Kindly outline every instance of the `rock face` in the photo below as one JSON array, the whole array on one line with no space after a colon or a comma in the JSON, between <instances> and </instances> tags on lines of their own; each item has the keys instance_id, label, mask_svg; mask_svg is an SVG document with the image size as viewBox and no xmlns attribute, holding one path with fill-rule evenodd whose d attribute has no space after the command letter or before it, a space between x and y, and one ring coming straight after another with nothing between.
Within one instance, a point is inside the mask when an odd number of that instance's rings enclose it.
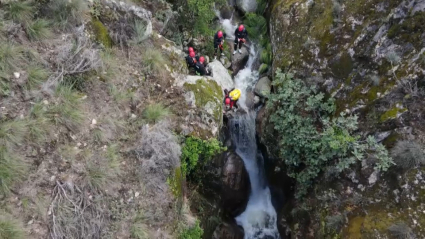
<instances>
[{"instance_id":1,"label":"rock face","mask_svg":"<svg viewBox=\"0 0 425 239\"><path fill-rule=\"evenodd\" d=\"M255 94L262 97L268 97L271 91L271 80L266 76L267 77L262 77L257 83L254 90Z\"/></svg>"},{"instance_id":2,"label":"rock face","mask_svg":"<svg viewBox=\"0 0 425 239\"><path fill-rule=\"evenodd\" d=\"M425 0L370 0L362 0L350 2L323 0L280 1L276 0L271 5L270 33L273 56L273 74L279 68L284 70L291 69L297 77L325 91L336 99L336 115L343 111L359 115L359 129L366 135L382 132L391 132L380 138L385 145L390 145L401 138L409 136L393 132L403 132L407 125L413 137L422 138L424 117L417 117L417 113L424 114L423 101L416 90L424 90L425 61ZM308 210L310 214L317 212L316 208L333 208L320 211L323 218L311 218L311 225L304 228L300 219L297 229L291 228L299 238L308 238L309 231L320 232L319 228L313 226L324 222L323 238L335 238L337 233L340 238L390 238L391 230L397 227L397 222L404 222L403 230L410 234L423 239L423 231L416 225L423 225L424 216L410 213L416 210L420 211L424 204L422 197L423 190L415 186L421 184L422 176L418 171L401 175L380 175L369 167L352 173L361 176L338 180L338 185L331 188L327 185L317 185L315 191L320 193L309 203L316 206ZM264 135L272 135L272 129L262 128L256 127ZM337 198L339 204L333 204L322 198ZM326 177L332 177L332 172L325 172ZM368 167L365 161L362 167ZM358 209L361 204L362 210Z\"/></svg>"},{"instance_id":3,"label":"rock face","mask_svg":"<svg viewBox=\"0 0 425 239\"><path fill-rule=\"evenodd\" d=\"M242 46L241 53L237 52L236 54L232 55L231 59L232 65L231 67L233 72L233 75L235 75L242 69L243 69L248 60L249 56L249 53L247 48Z\"/></svg>"}]
</instances>

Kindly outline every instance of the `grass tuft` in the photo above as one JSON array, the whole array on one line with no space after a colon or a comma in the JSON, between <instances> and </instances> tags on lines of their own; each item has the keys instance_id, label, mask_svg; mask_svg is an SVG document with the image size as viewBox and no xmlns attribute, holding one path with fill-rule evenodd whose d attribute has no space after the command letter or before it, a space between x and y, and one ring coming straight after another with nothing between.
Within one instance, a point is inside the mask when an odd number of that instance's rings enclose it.
<instances>
[{"instance_id":1,"label":"grass tuft","mask_svg":"<svg viewBox=\"0 0 425 239\"><path fill-rule=\"evenodd\" d=\"M22 182L23 179L26 175L27 170L27 166L25 162L21 158L17 157L5 146L0 146L0 194L6 194L10 193L11 187L16 183ZM2 230L0 225L0 238L8 238L6 237L1 237L2 233L1 230Z\"/></svg>"},{"instance_id":2,"label":"grass tuft","mask_svg":"<svg viewBox=\"0 0 425 239\"><path fill-rule=\"evenodd\" d=\"M149 37L145 34L146 30L146 25L144 22L137 20L136 20L133 26L134 34L135 34L133 39L133 43L135 44L139 44L146 40Z\"/></svg>"},{"instance_id":3,"label":"grass tuft","mask_svg":"<svg viewBox=\"0 0 425 239\"><path fill-rule=\"evenodd\" d=\"M160 73L164 71L165 69L164 65L165 66L167 62L160 51L155 49L148 49L144 54L144 61L143 63L146 68L147 71L151 73Z\"/></svg>"},{"instance_id":4,"label":"grass tuft","mask_svg":"<svg viewBox=\"0 0 425 239\"><path fill-rule=\"evenodd\" d=\"M35 65L28 67L28 80L26 86L28 90L33 90L40 86L41 84L42 83L46 81L49 75L49 73L46 69L36 65Z\"/></svg>"},{"instance_id":5,"label":"grass tuft","mask_svg":"<svg viewBox=\"0 0 425 239\"><path fill-rule=\"evenodd\" d=\"M130 229L131 237L137 239L148 239L150 238L148 232L147 234L146 228L143 224L139 223L134 223L131 227Z\"/></svg>"},{"instance_id":6,"label":"grass tuft","mask_svg":"<svg viewBox=\"0 0 425 239\"><path fill-rule=\"evenodd\" d=\"M12 120L0 124L0 145L3 145L10 146L13 144L18 144L22 143L27 132L27 121L23 120Z\"/></svg>"},{"instance_id":7,"label":"grass tuft","mask_svg":"<svg viewBox=\"0 0 425 239\"><path fill-rule=\"evenodd\" d=\"M148 105L143 112L143 118L149 123L155 123L171 115L171 114L170 110L159 103L155 103Z\"/></svg>"},{"instance_id":8,"label":"grass tuft","mask_svg":"<svg viewBox=\"0 0 425 239\"><path fill-rule=\"evenodd\" d=\"M7 4L6 9L6 17L20 23L24 23L30 21L32 18L34 14L35 10L33 5L31 1L11 1Z\"/></svg>"},{"instance_id":9,"label":"grass tuft","mask_svg":"<svg viewBox=\"0 0 425 239\"><path fill-rule=\"evenodd\" d=\"M49 4L49 12L52 18L57 26L63 29L74 27L82 23L84 16L88 9L87 4L84 0L74 0L70 1L66 0L52 0Z\"/></svg>"},{"instance_id":10,"label":"grass tuft","mask_svg":"<svg viewBox=\"0 0 425 239\"><path fill-rule=\"evenodd\" d=\"M30 22L26 25L26 32L28 36L31 40L40 40L48 38L53 35L50 27L51 23L48 21L44 19L37 19L37 20Z\"/></svg>"},{"instance_id":11,"label":"grass tuft","mask_svg":"<svg viewBox=\"0 0 425 239\"><path fill-rule=\"evenodd\" d=\"M415 167L421 165L425 165L425 156L421 145L416 142L412 141L398 141L391 151L391 155L396 165L402 168L407 169Z\"/></svg>"},{"instance_id":12,"label":"grass tuft","mask_svg":"<svg viewBox=\"0 0 425 239\"><path fill-rule=\"evenodd\" d=\"M82 123L84 118L83 113L80 108L81 102L81 98L77 92L73 91L72 86L60 85L57 89L55 93L56 97L58 97L58 102L54 105L49 108L47 113L49 118L56 124L60 124L63 125L72 131L76 131Z\"/></svg>"},{"instance_id":13,"label":"grass tuft","mask_svg":"<svg viewBox=\"0 0 425 239\"><path fill-rule=\"evenodd\" d=\"M2 212L3 216L0 216L0 238L3 239L22 239L26 238L25 235L24 231L22 230L23 226L17 221L13 219L12 220L12 215L7 215L7 216Z\"/></svg>"}]
</instances>

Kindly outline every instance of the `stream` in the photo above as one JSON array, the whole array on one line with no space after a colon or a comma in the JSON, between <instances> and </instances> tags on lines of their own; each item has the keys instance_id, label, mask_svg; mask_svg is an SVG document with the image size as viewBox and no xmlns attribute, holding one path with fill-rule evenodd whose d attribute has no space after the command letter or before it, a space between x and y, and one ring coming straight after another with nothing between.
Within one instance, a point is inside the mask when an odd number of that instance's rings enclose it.
<instances>
[{"instance_id":1,"label":"stream","mask_svg":"<svg viewBox=\"0 0 425 239\"><path fill-rule=\"evenodd\" d=\"M255 121L257 113L254 109L249 109L246 104L246 96L248 91L252 91L259 78L259 74L257 70L253 69L253 64L258 56L261 49L252 42L249 48L249 58L244 69L240 70L234 78L235 88L240 89L242 93L238 103L243 110L238 110L246 112L236 114L233 118L229 120L229 128L232 141L236 148L236 152L242 159L249 176L251 186L251 190L247 206L244 212L235 218L237 224L244 229L244 239L278 239L280 238L277 226L277 215L272 203L270 191L266 181L266 177L264 167L264 160L261 152L257 147ZM228 19L220 19L221 26L230 38L234 39L234 32L237 27L232 18ZM256 4L256 0L245 0L246 4Z\"/></svg>"}]
</instances>

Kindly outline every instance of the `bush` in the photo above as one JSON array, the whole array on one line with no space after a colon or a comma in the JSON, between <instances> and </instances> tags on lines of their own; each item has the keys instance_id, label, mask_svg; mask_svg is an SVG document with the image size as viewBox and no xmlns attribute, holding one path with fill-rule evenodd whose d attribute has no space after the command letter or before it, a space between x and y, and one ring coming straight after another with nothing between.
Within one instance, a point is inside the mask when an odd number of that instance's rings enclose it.
<instances>
[{"instance_id":1,"label":"bush","mask_svg":"<svg viewBox=\"0 0 425 239\"><path fill-rule=\"evenodd\" d=\"M348 168L357 161L363 159L367 153L377 159L375 169L385 171L393 163L384 146L378 143L370 136L364 141L354 134L357 128L357 116L345 116L342 112L340 116L334 116L335 107L334 98L326 98L322 93L318 93L314 88L309 88L300 79L293 79L292 75L282 73L279 69L273 82L275 93L271 94L267 107L272 111L270 121L274 126L276 133L279 137L280 156L288 167L288 175L297 180L297 196L303 196L316 177L329 166L335 167L339 173Z\"/></svg>"},{"instance_id":2,"label":"bush","mask_svg":"<svg viewBox=\"0 0 425 239\"><path fill-rule=\"evenodd\" d=\"M402 168L406 169L413 168L420 165L425 165L425 157L424 152L421 146L421 145L416 142L412 141L398 141L391 151L391 155L393 158L396 165Z\"/></svg>"},{"instance_id":3,"label":"bush","mask_svg":"<svg viewBox=\"0 0 425 239\"><path fill-rule=\"evenodd\" d=\"M26 238L25 234L23 230L23 225L19 222L12 219L13 215L4 214L4 212L1 212L0 221L0 238L3 239L22 239Z\"/></svg>"},{"instance_id":4,"label":"bush","mask_svg":"<svg viewBox=\"0 0 425 239\"><path fill-rule=\"evenodd\" d=\"M248 13L247 15L246 13L244 20L243 19L244 25L248 33L250 38L253 39L260 41L262 38L267 36L267 23L266 19L262 16L254 13Z\"/></svg>"},{"instance_id":5,"label":"bush","mask_svg":"<svg viewBox=\"0 0 425 239\"><path fill-rule=\"evenodd\" d=\"M49 38L52 34L50 27L50 22L46 20L42 19L37 19L36 21L30 22L26 25L26 32L28 36L31 40L39 40Z\"/></svg>"},{"instance_id":6,"label":"bush","mask_svg":"<svg viewBox=\"0 0 425 239\"><path fill-rule=\"evenodd\" d=\"M6 6L6 17L20 23L25 23L31 20L34 14L35 10L31 1L10 1Z\"/></svg>"},{"instance_id":7,"label":"bush","mask_svg":"<svg viewBox=\"0 0 425 239\"><path fill-rule=\"evenodd\" d=\"M192 227L184 229L179 235L178 238L181 239L202 239L203 231L203 230L200 226L199 221L197 221L195 225Z\"/></svg>"},{"instance_id":8,"label":"bush","mask_svg":"<svg viewBox=\"0 0 425 239\"><path fill-rule=\"evenodd\" d=\"M82 23L85 14L88 10L87 3L83 0L74 0L70 1L66 0L51 0L48 4L48 12L50 17L52 18L54 23L59 27L63 29L68 28L74 27Z\"/></svg>"},{"instance_id":9,"label":"bush","mask_svg":"<svg viewBox=\"0 0 425 239\"><path fill-rule=\"evenodd\" d=\"M162 104L158 103L155 103L148 105L143 112L143 118L149 123L155 123L167 117L171 114L168 108L165 108Z\"/></svg>"},{"instance_id":10,"label":"bush","mask_svg":"<svg viewBox=\"0 0 425 239\"><path fill-rule=\"evenodd\" d=\"M186 138L184 144L182 148L182 153L181 160L182 164L181 166L183 175L189 175L191 172L192 174L199 165L199 163L204 164L210 160L211 160L213 156L227 149L221 146L221 143L217 139L213 138L208 140L204 140L191 136Z\"/></svg>"}]
</instances>

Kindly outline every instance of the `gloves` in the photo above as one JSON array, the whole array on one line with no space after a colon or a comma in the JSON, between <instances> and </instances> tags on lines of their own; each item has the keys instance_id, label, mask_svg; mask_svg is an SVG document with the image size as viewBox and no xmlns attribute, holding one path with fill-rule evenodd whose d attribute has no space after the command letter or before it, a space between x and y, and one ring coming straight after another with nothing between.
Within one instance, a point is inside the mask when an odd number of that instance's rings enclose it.
<instances>
[{"instance_id":1,"label":"gloves","mask_svg":"<svg viewBox=\"0 0 425 239\"><path fill-rule=\"evenodd\" d=\"M245 43L247 41L244 39L242 39L243 43Z\"/></svg>"}]
</instances>

